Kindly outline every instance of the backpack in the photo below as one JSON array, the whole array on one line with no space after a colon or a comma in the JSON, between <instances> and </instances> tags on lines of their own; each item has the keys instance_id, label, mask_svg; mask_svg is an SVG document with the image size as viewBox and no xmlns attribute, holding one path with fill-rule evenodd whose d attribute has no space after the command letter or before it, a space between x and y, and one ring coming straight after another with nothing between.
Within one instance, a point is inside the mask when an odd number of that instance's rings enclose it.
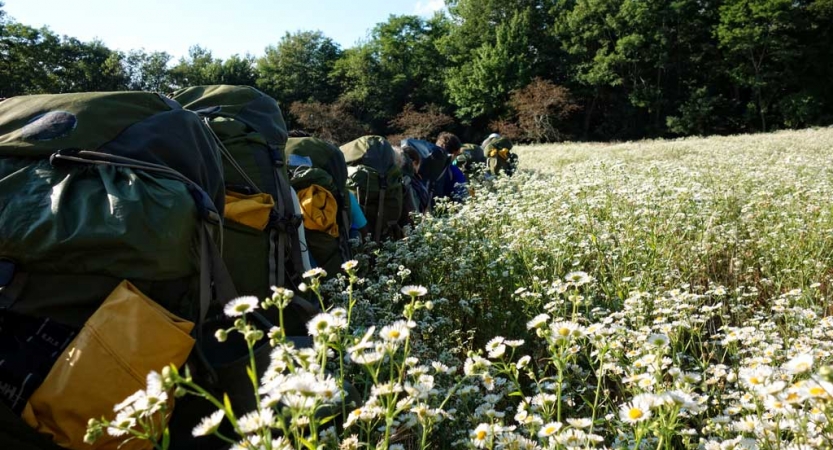
<instances>
[{"instance_id":1,"label":"backpack","mask_svg":"<svg viewBox=\"0 0 833 450\"><path fill-rule=\"evenodd\" d=\"M462 154L458 158L458 165L464 173L469 174L476 173L477 169L475 165L481 165L486 163L487 161L483 148L476 144L469 143L462 146Z\"/></svg>"},{"instance_id":2,"label":"backpack","mask_svg":"<svg viewBox=\"0 0 833 450\"><path fill-rule=\"evenodd\" d=\"M364 136L341 146L348 168L347 188L354 193L367 218L369 229L373 231L373 239L378 242L385 236L395 239L402 238L402 231L399 223L402 213L404 197L401 168L396 164L394 151L388 141L379 136Z\"/></svg>"},{"instance_id":3,"label":"backpack","mask_svg":"<svg viewBox=\"0 0 833 450\"><path fill-rule=\"evenodd\" d=\"M421 159L419 174L431 200L429 210L434 206L435 199L450 196L452 192L453 185L450 175L449 170L451 162L446 151L442 148L434 144L427 141L415 139L405 139L401 141L401 147L409 146L414 148L420 153Z\"/></svg>"},{"instance_id":4,"label":"backpack","mask_svg":"<svg viewBox=\"0 0 833 450\"><path fill-rule=\"evenodd\" d=\"M295 213L293 197L288 178L284 152L288 133L280 109L275 100L252 87L244 86L215 85L191 87L174 92L170 97L204 118L220 142L224 161L225 190L244 195L266 193L272 198L273 203L266 227L261 229L233 220L226 220L223 247L223 257L240 294L265 298L271 295L271 286L297 287L304 269L301 257L301 247L297 230L301 220ZM302 322L298 328L298 333L304 333Z\"/></svg>"},{"instance_id":5,"label":"backpack","mask_svg":"<svg viewBox=\"0 0 833 450\"><path fill-rule=\"evenodd\" d=\"M487 160L487 171L493 175L497 175L501 173L512 176L517 165L517 156L511 153L513 146L511 140L505 137L499 136L494 138L488 139L483 147Z\"/></svg>"},{"instance_id":6,"label":"backpack","mask_svg":"<svg viewBox=\"0 0 833 450\"><path fill-rule=\"evenodd\" d=\"M333 276L341 271L341 265L352 258L349 241L350 221L350 202L347 187L347 166L343 154L338 147L324 140L312 137L289 138L286 148L287 160L290 172L290 183L300 197L314 185L322 187L330 193L335 204L335 217L332 219L336 226L334 233L308 227L309 218L305 216L305 232L308 249L319 266L326 270L329 276Z\"/></svg>"},{"instance_id":7,"label":"backpack","mask_svg":"<svg viewBox=\"0 0 833 450\"><path fill-rule=\"evenodd\" d=\"M90 417L111 416L113 405L138 389L134 373L148 371L137 353L114 353L115 345L99 363L110 368L117 359L131 367L117 379L105 369L107 389L100 389L102 380L83 378L69 390L60 390L63 400L39 406L40 393L56 388L50 384L53 364L67 361L67 351L78 350L92 359L103 354L87 350L89 319L103 313L115 293L125 294L128 307L146 306L154 317L161 311L198 324L209 314L209 306L218 306L235 295L212 236L224 212L223 176L220 155L213 138L197 116L166 97L144 92L120 92L22 96L0 101L0 335L0 383L3 387L0 403L0 440L20 448L49 448L54 446L19 419L22 406L28 424L57 437L66 424L85 426L91 408L106 405ZM141 336L163 336L158 328L142 328ZM62 437L78 445L83 434ZM102 398L102 391L119 391L123 392ZM174 344L160 337L163 349ZM159 370L171 360L149 370Z\"/></svg>"}]
</instances>

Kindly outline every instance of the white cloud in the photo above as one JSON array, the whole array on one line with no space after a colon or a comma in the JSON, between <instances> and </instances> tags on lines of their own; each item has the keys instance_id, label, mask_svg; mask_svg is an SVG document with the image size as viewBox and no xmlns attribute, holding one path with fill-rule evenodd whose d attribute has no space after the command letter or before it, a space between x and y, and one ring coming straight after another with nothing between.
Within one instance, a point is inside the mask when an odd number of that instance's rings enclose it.
<instances>
[{"instance_id":1,"label":"white cloud","mask_svg":"<svg viewBox=\"0 0 833 450\"><path fill-rule=\"evenodd\" d=\"M434 12L442 10L445 6L444 0L418 0L414 8L414 12L419 15L432 15Z\"/></svg>"}]
</instances>

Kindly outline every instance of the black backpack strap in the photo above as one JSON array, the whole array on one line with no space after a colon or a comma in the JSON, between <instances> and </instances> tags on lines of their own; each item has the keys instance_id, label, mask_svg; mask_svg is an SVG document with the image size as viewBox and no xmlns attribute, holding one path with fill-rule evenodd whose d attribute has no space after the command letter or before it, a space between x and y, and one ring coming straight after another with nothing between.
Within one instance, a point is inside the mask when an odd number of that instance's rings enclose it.
<instances>
[{"instance_id":1,"label":"black backpack strap","mask_svg":"<svg viewBox=\"0 0 833 450\"><path fill-rule=\"evenodd\" d=\"M9 259L4 258L0 258L0 310L7 309L11 307L20 296L26 283L27 278L27 274L21 271L15 262Z\"/></svg>"}]
</instances>

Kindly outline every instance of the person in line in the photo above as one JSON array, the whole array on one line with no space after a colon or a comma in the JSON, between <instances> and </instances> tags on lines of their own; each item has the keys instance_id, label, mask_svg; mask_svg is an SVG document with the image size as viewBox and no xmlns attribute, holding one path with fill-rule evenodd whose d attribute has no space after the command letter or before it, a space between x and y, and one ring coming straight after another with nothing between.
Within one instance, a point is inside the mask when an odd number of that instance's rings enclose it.
<instances>
[{"instance_id":1,"label":"person in line","mask_svg":"<svg viewBox=\"0 0 833 450\"><path fill-rule=\"evenodd\" d=\"M446 151L450 160L448 169L449 177L448 179L452 186L451 193L451 198L458 202L463 201L469 194L467 187L467 178L456 164L456 159L462 152L462 143L456 135L448 132L442 132L438 137L435 144Z\"/></svg>"}]
</instances>

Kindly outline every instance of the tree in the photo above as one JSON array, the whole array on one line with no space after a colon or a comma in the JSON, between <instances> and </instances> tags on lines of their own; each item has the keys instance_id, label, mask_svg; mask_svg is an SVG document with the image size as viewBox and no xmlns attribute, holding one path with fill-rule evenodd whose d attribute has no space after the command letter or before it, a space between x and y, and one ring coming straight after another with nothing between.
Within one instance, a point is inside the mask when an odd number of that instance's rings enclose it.
<instances>
[{"instance_id":1,"label":"tree","mask_svg":"<svg viewBox=\"0 0 833 450\"><path fill-rule=\"evenodd\" d=\"M534 56L529 45L529 10L515 13L509 21L497 26L495 42L483 44L477 51L470 63L450 73L447 81L450 98L457 107L457 116L465 122L481 116L494 116L504 112L510 91L525 85L530 81Z\"/></svg>"},{"instance_id":2,"label":"tree","mask_svg":"<svg viewBox=\"0 0 833 450\"><path fill-rule=\"evenodd\" d=\"M257 79L257 71L255 65L255 58L249 55L242 57L236 54L223 61L218 78L216 82L220 84L241 85L255 86Z\"/></svg>"},{"instance_id":3,"label":"tree","mask_svg":"<svg viewBox=\"0 0 833 450\"><path fill-rule=\"evenodd\" d=\"M320 138L334 142L338 145L349 141L366 134L367 130L348 110L343 103L326 104L318 102L296 102L290 105L289 112L294 117L304 130Z\"/></svg>"},{"instance_id":4,"label":"tree","mask_svg":"<svg viewBox=\"0 0 833 450\"><path fill-rule=\"evenodd\" d=\"M180 59L177 65L170 70L170 80L174 88L178 88L201 85L218 84L222 69L222 61L218 59L213 58L211 51L197 45L189 48L189 55Z\"/></svg>"},{"instance_id":5,"label":"tree","mask_svg":"<svg viewBox=\"0 0 833 450\"><path fill-rule=\"evenodd\" d=\"M357 114L370 124L376 133L386 134L391 120L409 103L421 108L429 104L447 105L443 76L448 60L436 49L436 43L447 31L450 24L441 14L431 19L426 20L416 16L392 16L385 22L376 25L367 41L345 52L344 56L335 66L334 77L339 83L343 100L358 107Z\"/></svg>"},{"instance_id":6,"label":"tree","mask_svg":"<svg viewBox=\"0 0 833 450\"><path fill-rule=\"evenodd\" d=\"M795 37L795 29L800 23L800 4L791 0L727 0L720 8L720 21L717 31L720 46L726 53L730 62L730 73L737 83L752 90L753 96L751 107L759 116L761 132L767 130L767 117L779 84L784 79L781 75L785 67L789 66L800 53Z\"/></svg>"},{"instance_id":7,"label":"tree","mask_svg":"<svg viewBox=\"0 0 833 450\"><path fill-rule=\"evenodd\" d=\"M124 60L124 70L128 79L128 89L166 93L171 91L173 82L168 65L172 58L167 52L156 52L148 53L143 50L132 50Z\"/></svg>"},{"instance_id":8,"label":"tree","mask_svg":"<svg viewBox=\"0 0 833 450\"><path fill-rule=\"evenodd\" d=\"M441 109L438 105L432 104L428 105L421 110L417 110L414 105L409 103L404 107L403 111L394 118L390 123L391 126L401 130L401 134L407 137L411 137L421 139L433 139L443 128L455 123L452 117L443 113Z\"/></svg>"},{"instance_id":9,"label":"tree","mask_svg":"<svg viewBox=\"0 0 833 450\"><path fill-rule=\"evenodd\" d=\"M518 125L523 134L522 139L537 142L551 142L563 139L563 132L559 129L562 122L579 108L573 101L569 90L544 79L536 78L527 86L512 93L510 104L516 113Z\"/></svg>"},{"instance_id":10,"label":"tree","mask_svg":"<svg viewBox=\"0 0 833 450\"><path fill-rule=\"evenodd\" d=\"M339 45L319 31L302 31L293 34L287 33L276 46L267 47L265 55L257 61L259 75L257 86L284 104L290 104L297 101L304 102L314 101L328 103L335 100L340 92L330 78L336 61L343 55Z\"/></svg>"}]
</instances>

